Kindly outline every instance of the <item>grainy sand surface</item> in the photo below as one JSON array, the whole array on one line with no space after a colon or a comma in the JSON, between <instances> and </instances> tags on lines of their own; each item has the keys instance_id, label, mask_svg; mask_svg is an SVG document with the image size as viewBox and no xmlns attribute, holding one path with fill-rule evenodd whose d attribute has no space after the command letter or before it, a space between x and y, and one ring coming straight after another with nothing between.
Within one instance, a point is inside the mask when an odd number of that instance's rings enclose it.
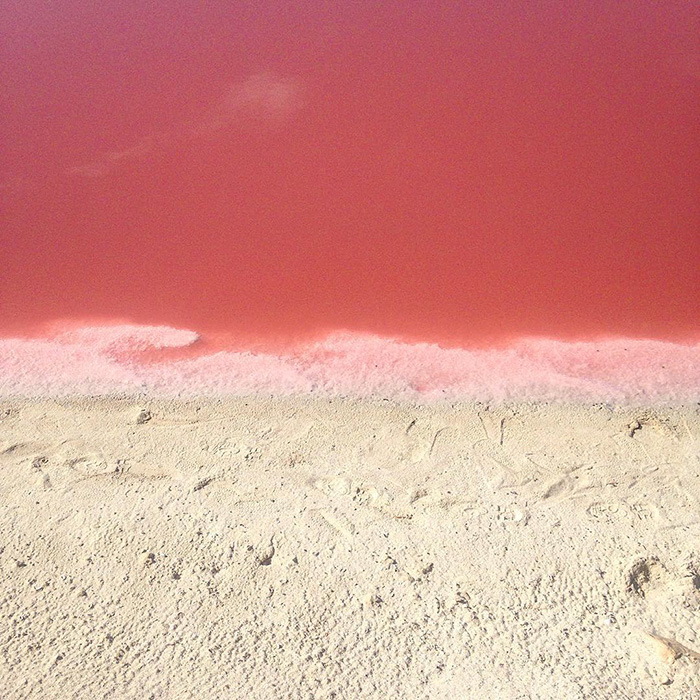
<instances>
[{"instance_id":1,"label":"grainy sand surface","mask_svg":"<svg viewBox=\"0 0 700 700\"><path fill-rule=\"evenodd\" d=\"M93 399L65 401L3 400L0 408L0 695L6 700L22 698L394 698L691 699L700 697L700 421L697 407L656 409L540 404L417 405L384 401L257 398L195 401Z\"/></svg>"}]
</instances>

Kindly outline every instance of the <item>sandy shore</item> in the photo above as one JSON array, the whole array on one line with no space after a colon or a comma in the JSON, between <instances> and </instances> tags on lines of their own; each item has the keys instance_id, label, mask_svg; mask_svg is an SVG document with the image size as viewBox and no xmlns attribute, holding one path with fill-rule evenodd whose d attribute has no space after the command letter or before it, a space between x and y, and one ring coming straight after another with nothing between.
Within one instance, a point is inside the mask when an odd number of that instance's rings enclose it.
<instances>
[{"instance_id":1,"label":"sandy shore","mask_svg":"<svg viewBox=\"0 0 700 700\"><path fill-rule=\"evenodd\" d=\"M696 408L652 409L540 404L427 406L383 401L259 398L218 401L88 400L4 400L0 406L0 596L0 684L3 698L567 698L700 698L700 414Z\"/></svg>"}]
</instances>

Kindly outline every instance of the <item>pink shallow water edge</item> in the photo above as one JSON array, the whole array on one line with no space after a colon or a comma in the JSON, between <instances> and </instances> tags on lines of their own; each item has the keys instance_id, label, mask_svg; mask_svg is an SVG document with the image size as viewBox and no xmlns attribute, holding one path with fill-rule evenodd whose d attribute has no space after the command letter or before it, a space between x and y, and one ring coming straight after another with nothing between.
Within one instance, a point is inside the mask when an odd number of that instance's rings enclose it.
<instances>
[{"instance_id":1,"label":"pink shallow water edge","mask_svg":"<svg viewBox=\"0 0 700 700\"><path fill-rule=\"evenodd\" d=\"M430 343L409 343L396 339L339 331L319 340L301 342L281 350L212 349L196 332L167 326L120 325L58 328L37 337L0 339L0 397L45 397L139 395L168 398L308 395L328 397L384 398L425 402L443 401L530 401L595 402L629 404L683 404L700 401L700 342L683 344L652 340L616 338L583 342L571 342L542 338L523 338L503 347L484 349L445 348Z\"/></svg>"}]
</instances>

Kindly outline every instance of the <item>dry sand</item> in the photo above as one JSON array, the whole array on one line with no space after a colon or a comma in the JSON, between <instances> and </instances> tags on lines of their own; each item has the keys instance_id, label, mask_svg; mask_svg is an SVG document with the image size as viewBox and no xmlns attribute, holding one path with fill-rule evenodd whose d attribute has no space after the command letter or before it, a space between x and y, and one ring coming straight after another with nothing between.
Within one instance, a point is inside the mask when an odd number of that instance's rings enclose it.
<instances>
[{"instance_id":1,"label":"dry sand","mask_svg":"<svg viewBox=\"0 0 700 700\"><path fill-rule=\"evenodd\" d=\"M426 406L379 401L257 398L219 401L85 400L4 400L0 408L0 685L2 698L411 698L683 698L700 698L700 424L698 408L653 409L535 404Z\"/></svg>"}]
</instances>

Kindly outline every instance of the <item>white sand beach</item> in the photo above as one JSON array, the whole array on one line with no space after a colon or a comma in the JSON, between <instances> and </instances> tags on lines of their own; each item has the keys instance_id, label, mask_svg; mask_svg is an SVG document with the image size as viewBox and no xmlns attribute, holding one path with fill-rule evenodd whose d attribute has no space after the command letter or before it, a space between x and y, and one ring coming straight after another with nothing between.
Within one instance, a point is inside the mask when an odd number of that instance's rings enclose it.
<instances>
[{"instance_id":1,"label":"white sand beach","mask_svg":"<svg viewBox=\"0 0 700 700\"><path fill-rule=\"evenodd\" d=\"M385 401L291 397L217 400L91 399L4 399L0 408L0 641L0 687L5 700L24 698L503 698L653 698L700 698L700 415L697 407L654 409L538 403L425 405Z\"/></svg>"}]
</instances>

